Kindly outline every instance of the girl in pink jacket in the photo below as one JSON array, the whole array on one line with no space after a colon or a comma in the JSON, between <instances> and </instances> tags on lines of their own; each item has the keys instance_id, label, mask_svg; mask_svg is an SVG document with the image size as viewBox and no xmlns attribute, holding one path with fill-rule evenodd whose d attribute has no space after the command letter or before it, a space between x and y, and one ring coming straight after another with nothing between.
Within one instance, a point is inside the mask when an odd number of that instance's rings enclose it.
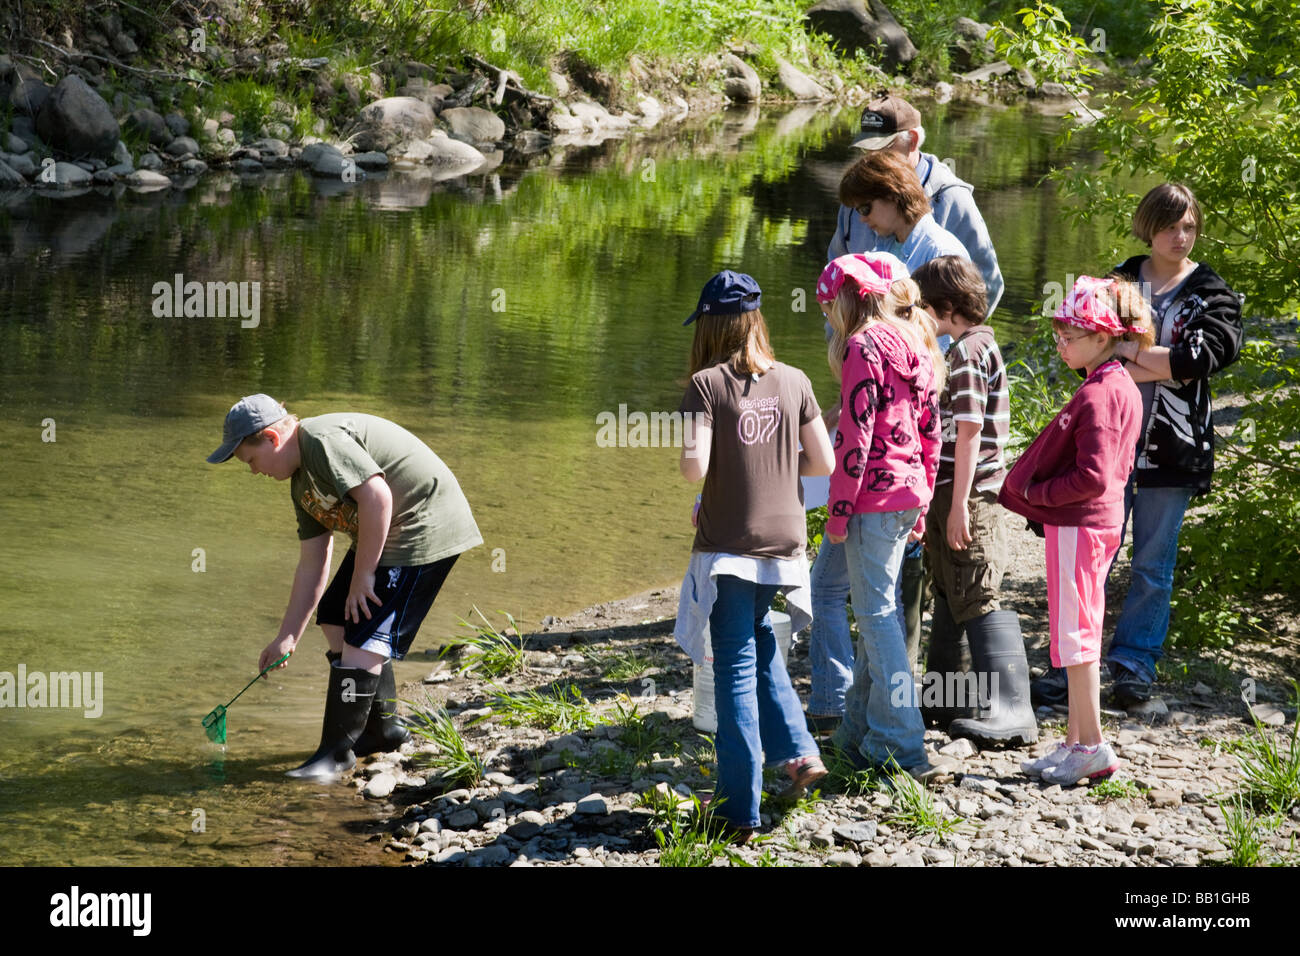
<instances>
[{"instance_id":1,"label":"girl in pink jacket","mask_svg":"<svg viewBox=\"0 0 1300 956\"><path fill-rule=\"evenodd\" d=\"M945 367L929 316L918 306L919 292L901 261L886 253L844 255L830 262L819 280L816 293L833 331L827 354L833 375L841 381L841 412L835 444L836 467L831 477L826 535L832 543L845 543L854 612L861 636L843 721L831 741L859 767L885 768L894 764L926 782L940 770L930 764L923 745L924 728L915 697L913 678L895 602L896 585L906 543L920 538L937 471L941 443L937 376Z\"/></svg>"},{"instance_id":2,"label":"girl in pink jacket","mask_svg":"<svg viewBox=\"0 0 1300 956\"><path fill-rule=\"evenodd\" d=\"M1044 526L1051 662L1067 671L1069 711L1066 739L1047 755L1021 765L1023 770L1053 784L1070 785L1081 779L1108 776L1118 768L1118 759L1101 732L1099 665L1107 572L1120 544L1124 493L1141 424L1142 403L1138 388L1115 354L1120 340L1136 342L1141 349L1149 348L1154 338L1149 308L1136 286L1121 280L1081 276L1056 312L1053 324L1057 349L1068 367L1086 372L1086 379L1072 398L1015 463L1004 482L998 499L1006 508Z\"/></svg>"}]
</instances>

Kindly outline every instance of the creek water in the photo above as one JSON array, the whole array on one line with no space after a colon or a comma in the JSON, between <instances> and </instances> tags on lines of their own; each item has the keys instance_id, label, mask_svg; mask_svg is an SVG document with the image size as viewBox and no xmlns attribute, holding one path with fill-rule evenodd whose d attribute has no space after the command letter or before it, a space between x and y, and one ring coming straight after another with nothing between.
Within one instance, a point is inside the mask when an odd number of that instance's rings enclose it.
<instances>
[{"instance_id":1,"label":"creek water","mask_svg":"<svg viewBox=\"0 0 1300 956\"><path fill-rule=\"evenodd\" d=\"M399 682L421 678L433 649L475 605L495 621L506 610L523 624L681 579L690 547L693 488L680 480L672 447L601 447L598 415L675 410L682 392L692 330L681 328L706 277L726 266L757 276L777 357L808 372L822 404L835 400L812 287L823 263L857 112L800 110L783 114L729 113L634 139L567 151L534 164L448 182L381 176L348 187L289 172L248 180L212 174L186 190L61 198L29 192L0 193L0 461L6 485L0 555L7 586L0 623L0 672L102 674L102 697L90 707L0 707L0 864L248 864L380 861L356 833L375 814L344 787L305 787L282 776L316 746L326 668L319 632L306 634L289 668L253 688L230 709L228 747L209 745L198 721L250 679L283 611L298 550L287 485L202 460L220 441L222 415L240 395L265 390L301 416L348 409L390 417L422 437L454 470L473 508L486 544L461 558L397 676ZM1091 161L1083 147L1054 145L1059 120L1019 107L929 106L927 146L975 186L1008 286L996 319L1004 343L1023 333L1046 283L1111 264L1108 238L1066 226L1054 186L1040 181L1052 163ZM183 281L260 283L257 317L160 317L156 284Z\"/></svg>"}]
</instances>

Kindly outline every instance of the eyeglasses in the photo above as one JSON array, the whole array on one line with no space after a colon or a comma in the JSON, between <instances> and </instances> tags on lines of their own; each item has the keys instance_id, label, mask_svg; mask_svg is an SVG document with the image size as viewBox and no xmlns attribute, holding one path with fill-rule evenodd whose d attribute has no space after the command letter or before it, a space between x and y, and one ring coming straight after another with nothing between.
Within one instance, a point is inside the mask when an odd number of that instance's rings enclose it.
<instances>
[{"instance_id":1,"label":"eyeglasses","mask_svg":"<svg viewBox=\"0 0 1300 956\"><path fill-rule=\"evenodd\" d=\"M864 205L854 207L856 213L864 219L869 217L872 206L872 202L868 202Z\"/></svg>"},{"instance_id":2,"label":"eyeglasses","mask_svg":"<svg viewBox=\"0 0 1300 956\"><path fill-rule=\"evenodd\" d=\"M1061 347L1065 347L1077 340L1086 336L1088 333L1084 332L1073 336L1067 336L1061 332L1053 330L1053 337L1057 345Z\"/></svg>"}]
</instances>

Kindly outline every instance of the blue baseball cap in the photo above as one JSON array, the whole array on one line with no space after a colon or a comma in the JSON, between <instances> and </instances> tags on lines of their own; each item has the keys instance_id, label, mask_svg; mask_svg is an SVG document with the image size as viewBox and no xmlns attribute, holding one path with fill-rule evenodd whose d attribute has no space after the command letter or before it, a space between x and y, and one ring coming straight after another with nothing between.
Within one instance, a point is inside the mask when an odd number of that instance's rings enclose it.
<instances>
[{"instance_id":1,"label":"blue baseball cap","mask_svg":"<svg viewBox=\"0 0 1300 956\"><path fill-rule=\"evenodd\" d=\"M224 421L222 445L205 459L210 463L222 463L230 458L239 444L245 439L284 418L287 414L282 404L266 394L258 393L240 399L229 411Z\"/></svg>"},{"instance_id":2,"label":"blue baseball cap","mask_svg":"<svg viewBox=\"0 0 1300 956\"><path fill-rule=\"evenodd\" d=\"M715 275L706 283L698 301L697 308L682 325L688 325L695 321L703 314L734 314L757 310L761 302L761 289L750 275L724 270Z\"/></svg>"}]
</instances>

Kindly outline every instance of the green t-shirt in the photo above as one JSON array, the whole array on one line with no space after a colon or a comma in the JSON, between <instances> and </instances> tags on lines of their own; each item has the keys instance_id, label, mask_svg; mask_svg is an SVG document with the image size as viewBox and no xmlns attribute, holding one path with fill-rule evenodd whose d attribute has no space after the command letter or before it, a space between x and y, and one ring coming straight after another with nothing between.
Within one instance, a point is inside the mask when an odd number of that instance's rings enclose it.
<instances>
[{"instance_id":1,"label":"green t-shirt","mask_svg":"<svg viewBox=\"0 0 1300 956\"><path fill-rule=\"evenodd\" d=\"M355 549L359 527L357 504L347 493L376 474L382 474L392 493L392 518L379 563L384 566L407 566L431 563L465 551L483 542L467 501L450 469L417 437L390 421L366 414L338 413L303 419L297 428L301 465L291 478L291 492L297 517L299 540L306 540L334 530L348 533Z\"/></svg>"}]
</instances>

